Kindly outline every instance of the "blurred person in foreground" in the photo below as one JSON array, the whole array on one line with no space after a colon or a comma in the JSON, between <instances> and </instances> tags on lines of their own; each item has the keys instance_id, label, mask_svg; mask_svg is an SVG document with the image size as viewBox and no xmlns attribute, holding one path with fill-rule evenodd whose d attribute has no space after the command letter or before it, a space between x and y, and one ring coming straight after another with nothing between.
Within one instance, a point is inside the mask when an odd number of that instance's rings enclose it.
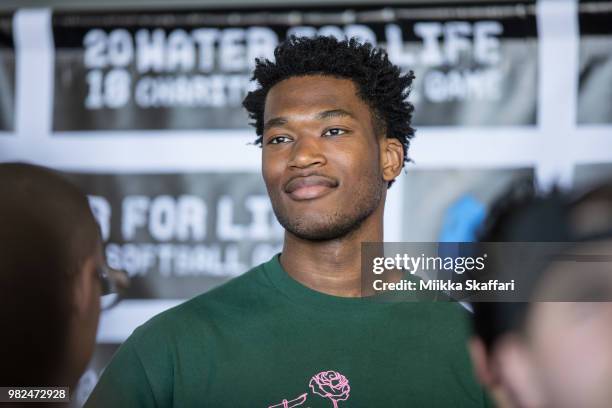
<instances>
[{"instance_id":1,"label":"blurred person in foreground","mask_svg":"<svg viewBox=\"0 0 612 408\"><path fill-rule=\"evenodd\" d=\"M402 73L389 60L385 52L354 40L340 41L330 37L291 38L275 49L275 61L258 60L253 76L259 87L247 95L244 104L256 128L256 143L262 147L262 173L276 216L286 231L282 253L229 282L161 314L137 329L117 352L85 406L92 407L344 407L349 406L484 407L484 394L473 376L466 345L468 330L467 317L459 305L447 303L384 303L373 301L362 293L361 242L383 242L383 217L386 192L406 163L408 143L414 132L410 125L413 106L406 100L414 75Z\"/></svg>"},{"instance_id":2,"label":"blurred person in foreground","mask_svg":"<svg viewBox=\"0 0 612 408\"><path fill-rule=\"evenodd\" d=\"M481 382L489 388L501 407L538 408L604 408L612 406L612 182L577 197L555 193L543 198L526 198L505 202L495 214L481 241L568 243L560 246L559 258L544 262L543 267L529 271L534 274L530 302L483 302L474 304L474 320L475 336L471 341L470 347L477 374Z\"/></svg>"},{"instance_id":3,"label":"blurred person in foreground","mask_svg":"<svg viewBox=\"0 0 612 408\"><path fill-rule=\"evenodd\" d=\"M104 267L100 233L86 197L80 190L58 174L46 168L20 163L5 163L0 165L0 319L2 326L0 341L0 386L60 386L74 388L93 353L100 311L100 298L102 291L100 274Z\"/></svg>"}]
</instances>

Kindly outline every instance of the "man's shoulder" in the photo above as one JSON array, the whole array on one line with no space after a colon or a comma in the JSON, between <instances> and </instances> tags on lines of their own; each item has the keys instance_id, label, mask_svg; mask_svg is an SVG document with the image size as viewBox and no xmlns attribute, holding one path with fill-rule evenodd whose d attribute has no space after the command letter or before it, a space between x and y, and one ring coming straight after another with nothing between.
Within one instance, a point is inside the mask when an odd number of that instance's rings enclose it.
<instances>
[{"instance_id":1,"label":"man's shoulder","mask_svg":"<svg viewBox=\"0 0 612 408\"><path fill-rule=\"evenodd\" d=\"M137 329L134 336L145 334L148 336L155 333L165 333L181 331L183 329L210 323L220 316L228 317L228 315L244 313L245 310L252 310L263 303L270 294L273 288L265 273L265 263L259 265L215 288L192 298L153 317Z\"/></svg>"}]
</instances>

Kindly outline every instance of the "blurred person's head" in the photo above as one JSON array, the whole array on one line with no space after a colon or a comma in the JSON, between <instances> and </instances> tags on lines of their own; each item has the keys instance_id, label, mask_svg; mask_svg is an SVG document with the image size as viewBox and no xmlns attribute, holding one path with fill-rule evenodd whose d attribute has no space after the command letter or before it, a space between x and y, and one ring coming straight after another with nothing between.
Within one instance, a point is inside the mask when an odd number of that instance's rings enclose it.
<instances>
[{"instance_id":1,"label":"blurred person's head","mask_svg":"<svg viewBox=\"0 0 612 408\"><path fill-rule=\"evenodd\" d=\"M551 262L539 269L529 270L535 275L530 289L532 302L488 302L474 303L474 335L470 347L478 377L492 392L501 407L594 407L611 407L612 401L612 302L594 300L612 300L612 183L591 191L577 199L555 192L546 197L524 196L518 199L506 197L492 213L488 227L480 240L487 242L568 242L568 248L558 255L599 257L601 262ZM544 299L552 299L564 301L536 301Z\"/></svg>"},{"instance_id":2,"label":"blurred person's head","mask_svg":"<svg viewBox=\"0 0 612 408\"><path fill-rule=\"evenodd\" d=\"M0 165L0 321L2 325L0 340L0 384L4 386L74 386L85 368L93 352L100 311L101 286L98 273L104 261L99 230L85 195L61 176L48 169L28 164L8 163Z\"/></svg>"}]
</instances>

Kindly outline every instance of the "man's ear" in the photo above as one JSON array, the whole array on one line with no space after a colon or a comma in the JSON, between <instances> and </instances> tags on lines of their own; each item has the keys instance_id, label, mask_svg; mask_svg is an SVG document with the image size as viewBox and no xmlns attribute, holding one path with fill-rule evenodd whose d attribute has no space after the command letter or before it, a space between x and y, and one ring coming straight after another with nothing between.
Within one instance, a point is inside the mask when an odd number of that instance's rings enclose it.
<instances>
[{"instance_id":1,"label":"man's ear","mask_svg":"<svg viewBox=\"0 0 612 408\"><path fill-rule=\"evenodd\" d=\"M403 144L397 139L383 136L380 141L381 164L383 173L383 177L385 181L389 182L395 179L400 173L403 166L404 158Z\"/></svg>"}]
</instances>

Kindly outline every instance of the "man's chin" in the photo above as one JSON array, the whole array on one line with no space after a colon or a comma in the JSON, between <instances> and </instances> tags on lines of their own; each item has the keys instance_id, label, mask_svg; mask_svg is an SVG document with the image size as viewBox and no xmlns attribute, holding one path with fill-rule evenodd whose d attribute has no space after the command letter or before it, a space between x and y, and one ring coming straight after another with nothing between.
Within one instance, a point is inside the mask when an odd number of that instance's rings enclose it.
<instances>
[{"instance_id":1,"label":"man's chin","mask_svg":"<svg viewBox=\"0 0 612 408\"><path fill-rule=\"evenodd\" d=\"M338 234L333 231L308 230L293 230L285 229L290 233L300 239L310 241L317 241L319 242L332 240L336 239L341 238L342 234Z\"/></svg>"},{"instance_id":2,"label":"man's chin","mask_svg":"<svg viewBox=\"0 0 612 408\"><path fill-rule=\"evenodd\" d=\"M327 241L342 238L349 234L358 227L358 223L353 223L343 224L339 223L331 224L323 224L312 221L305 220L301 220L298 222L284 222L283 220L279 220L284 229L289 233L300 239L311 241Z\"/></svg>"}]
</instances>

